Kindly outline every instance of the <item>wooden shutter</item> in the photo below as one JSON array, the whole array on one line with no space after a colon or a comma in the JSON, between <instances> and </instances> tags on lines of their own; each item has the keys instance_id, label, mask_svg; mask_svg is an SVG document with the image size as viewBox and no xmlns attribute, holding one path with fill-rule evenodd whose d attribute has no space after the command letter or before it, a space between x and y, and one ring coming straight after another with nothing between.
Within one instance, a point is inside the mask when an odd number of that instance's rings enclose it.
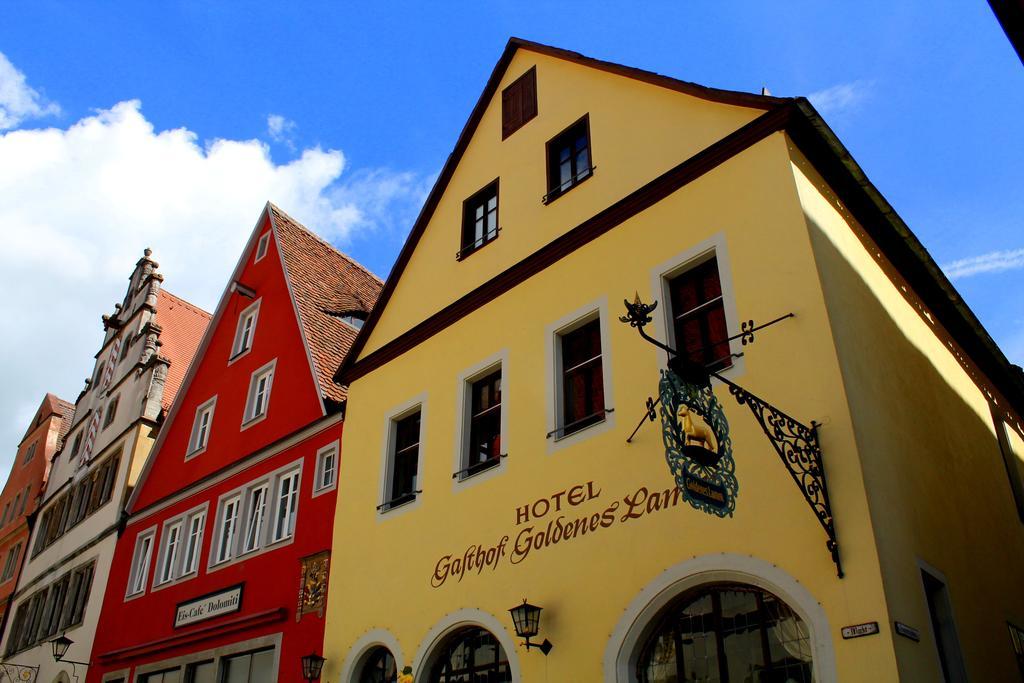
<instances>
[{"instance_id":1,"label":"wooden shutter","mask_svg":"<svg viewBox=\"0 0 1024 683\"><path fill-rule=\"evenodd\" d=\"M530 69L502 91L502 140L506 139L526 123L537 115L536 67L531 67Z\"/></svg>"}]
</instances>

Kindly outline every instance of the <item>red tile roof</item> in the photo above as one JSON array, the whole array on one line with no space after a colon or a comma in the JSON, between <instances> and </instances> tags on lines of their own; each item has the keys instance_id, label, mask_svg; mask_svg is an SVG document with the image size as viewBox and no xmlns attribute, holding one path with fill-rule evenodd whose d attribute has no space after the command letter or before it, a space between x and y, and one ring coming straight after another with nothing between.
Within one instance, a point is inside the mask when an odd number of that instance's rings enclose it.
<instances>
[{"instance_id":1,"label":"red tile roof","mask_svg":"<svg viewBox=\"0 0 1024 683\"><path fill-rule=\"evenodd\" d=\"M62 420L57 446L58 451L73 422L73 417L75 410L75 405L50 393L46 393L34 418L22 439L23 442L36 428L40 424L52 415L60 416Z\"/></svg>"},{"instance_id":2,"label":"red tile roof","mask_svg":"<svg viewBox=\"0 0 1024 683\"><path fill-rule=\"evenodd\" d=\"M164 289L160 289L157 302L156 321L161 328L159 354L170 361L170 365L165 383L162 404L164 410L168 410L180 387L212 316L207 312Z\"/></svg>"},{"instance_id":3,"label":"red tile roof","mask_svg":"<svg viewBox=\"0 0 1024 683\"><path fill-rule=\"evenodd\" d=\"M356 261L343 254L275 206L270 204L278 244L285 264L286 272L299 312L300 322L313 359L315 370L324 398L339 402L345 399L347 389L334 383L332 377L356 338L357 330L340 320L339 316L356 312L368 313L379 296L384 282Z\"/></svg>"}]
</instances>

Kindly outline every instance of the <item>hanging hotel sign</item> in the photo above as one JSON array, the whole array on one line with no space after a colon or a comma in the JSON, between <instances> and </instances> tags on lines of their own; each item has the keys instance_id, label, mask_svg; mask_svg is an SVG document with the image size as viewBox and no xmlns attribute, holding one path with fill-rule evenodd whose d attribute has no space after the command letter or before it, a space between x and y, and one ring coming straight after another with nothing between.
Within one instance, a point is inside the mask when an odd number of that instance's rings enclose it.
<instances>
[{"instance_id":1,"label":"hanging hotel sign","mask_svg":"<svg viewBox=\"0 0 1024 683\"><path fill-rule=\"evenodd\" d=\"M693 508L721 517L732 516L735 509L738 486L727 419L710 386L693 384L684 381L672 370L662 370L660 385L660 407L667 464L683 497Z\"/></svg>"},{"instance_id":2,"label":"hanging hotel sign","mask_svg":"<svg viewBox=\"0 0 1024 683\"><path fill-rule=\"evenodd\" d=\"M176 607L174 626L176 628L189 625L209 619L237 612L241 609L243 583L225 589L180 603Z\"/></svg>"}]
</instances>

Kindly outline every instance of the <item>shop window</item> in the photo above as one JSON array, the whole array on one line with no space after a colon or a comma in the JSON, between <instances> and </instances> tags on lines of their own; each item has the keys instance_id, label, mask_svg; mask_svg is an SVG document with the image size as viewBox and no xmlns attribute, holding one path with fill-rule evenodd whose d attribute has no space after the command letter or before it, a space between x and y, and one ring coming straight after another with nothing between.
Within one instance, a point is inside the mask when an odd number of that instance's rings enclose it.
<instances>
[{"instance_id":1,"label":"shop window","mask_svg":"<svg viewBox=\"0 0 1024 683\"><path fill-rule=\"evenodd\" d=\"M246 353L251 349L254 337L258 316L260 304L260 300L257 300L241 312L238 319L234 340L232 345L231 360L235 359Z\"/></svg>"},{"instance_id":2,"label":"shop window","mask_svg":"<svg viewBox=\"0 0 1024 683\"><path fill-rule=\"evenodd\" d=\"M601 331L599 316L568 330L557 333L557 345L559 361L558 402L559 406L558 427L554 435L558 438L570 435L605 419L606 409L605 405Z\"/></svg>"},{"instance_id":3,"label":"shop window","mask_svg":"<svg viewBox=\"0 0 1024 683\"><path fill-rule=\"evenodd\" d=\"M537 102L536 67L532 67L502 91L502 140L506 139L524 125L535 117L538 111Z\"/></svg>"},{"instance_id":4,"label":"shop window","mask_svg":"<svg viewBox=\"0 0 1024 683\"><path fill-rule=\"evenodd\" d=\"M590 177L593 172L589 125L589 117L585 116L547 143L548 192L543 199L544 203L550 203Z\"/></svg>"},{"instance_id":5,"label":"shop window","mask_svg":"<svg viewBox=\"0 0 1024 683\"><path fill-rule=\"evenodd\" d=\"M263 258L264 258L267 252L270 238L270 233L269 231L260 236L257 247L254 263L258 262Z\"/></svg>"},{"instance_id":6,"label":"shop window","mask_svg":"<svg viewBox=\"0 0 1024 683\"><path fill-rule=\"evenodd\" d=\"M334 488L337 480L338 462L338 444L334 443L318 450L317 457L315 488L314 495L320 493L325 492Z\"/></svg>"},{"instance_id":7,"label":"shop window","mask_svg":"<svg viewBox=\"0 0 1024 683\"><path fill-rule=\"evenodd\" d=\"M188 448L187 457L197 455L205 450L207 445L212 424L217 397L215 396L198 407L196 411Z\"/></svg>"},{"instance_id":8,"label":"shop window","mask_svg":"<svg viewBox=\"0 0 1024 683\"><path fill-rule=\"evenodd\" d=\"M10 580L14 575L22 546L21 541L10 548L6 557L2 573L0 576L0 583Z\"/></svg>"},{"instance_id":9,"label":"shop window","mask_svg":"<svg viewBox=\"0 0 1024 683\"><path fill-rule=\"evenodd\" d=\"M485 680L491 683L507 682L512 680L511 672L505 651L497 640L490 632L478 627L469 627L456 632L444 640L430 669L427 683L461 683L465 681Z\"/></svg>"},{"instance_id":10,"label":"shop window","mask_svg":"<svg viewBox=\"0 0 1024 683\"><path fill-rule=\"evenodd\" d=\"M226 657L221 660L221 670L219 680L223 683L275 683L278 677L273 669L274 659L274 648L269 648L247 653Z\"/></svg>"},{"instance_id":11,"label":"shop window","mask_svg":"<svg viewBox=\"0 0 1024 683\"><path fill-rule=\"evenodd\" d=\"M244 415L243 425L247 425L265 416L268 409L276 360L275 360L252 373Z\"/></svg>"},{"instance_id":12,"label":"shop window","mask_svg":"<svg viewBox=\"0 0 1024 683\"><path fill-rule=\"evenodd\" d=\"M732 359L717 258L711 258L668 279L669 307L671 343L679 353L711 370L718 371L732 366Z\"/></svg>"},{"instance_id":13,"label":"shop window","mask_svg":"<svg viewBox=\"0 0 1024 683\"><path fill-rule=\"evenodd\" d=\"M138 683L180 683L181 670L179 666L161 671L142 674L138 676Z\"/></svg>"},{"instance_id":14,"label":"shop window","mask_svg":"<svg viewBox=\"0 0 1024 683\"><path fill-rule=\"evenodd\" d=\"M421 429L421 410L417 408L412 412L391 420L391 447L388 463L387 474L386 499L379 508L385 511L413 501L418 493L417 487Z\"/></svg>"},{"instance_id":15,"label":"shop window","mask_svg":"<svg viewBox=\"0 0 1024 683\"><path fill-rule=\"evenodd\" d=\"M382 645L372 649L366 656L358 674L358 683L397 683L397 664L390 650Z\"/></svg>"},{"instance_id":16,"label":"shop window","mask_svg":"<svg viewBox=\"0 0 1024 683\"><path fill-rule=\"evenodd\" d=\"M105 429L111 425L115 419L119 402L119 395L113 398L109 404L108 404L103 422L103 428Z\"/></svg>"},{"instance_id":17,"label":"shop window","mask_svg":"<svg viewBox=\"0 0 1024 683\"><path fill-rule=\"evenodd\" d=\"M214 661L204 661L192 663L186 666L184 683L217 683L216 678L216 669Z\"/></svg>"},{"instance_id":18,"label":"shop window","mask_svg":"<svg viewBox=\"0 0 1024 683\"><path fill-rule=\"evenodd\" d=\"M956 631L948 589L942 580L925 569L921 569L921 576L926 596L934 639L945 683L961 683L967 681L962 655Z\"/></svg>"},{"instance_id":19,"label":"shop window","mask_svg":"<svg viewBox=\"0 0 1024 683\"><path fill-rule=\"evenodd\" d=\"M796 683L810 683L812 679L812 658L809 630L800 617L774 595L756 587L738 584L721 584L701 587L684 594L669 604L658 618L655 627L642 645L635 675L640 683L662 683L697 680L722 681L784 681Z\"/></svg>"},{"instance_id":20,"label":"shop window","mask_svg":"<svg viewBox=\"0 0 1024 683\"><path fill-rule=\"evenodd\" d=\"M129 578L127 596L131 596L141 593L145 590L152 554L155 535L155 528L141 533L137 536Z\"/></svg>"},{"instance_id":21,"label":"shop window","mask_svg":"<svg viewBox=\"0 0 1024 683\"><path fill-rule=\"evenodd\" d=\"M464 479L498 465L502 456L502 369L500 365L495 369L486 370L484 375L468 380L465 388L468 405L467 422L464 447L461 460L461 468L456 474L457 479Z\"/></svg>"},{"instance_id":22,"label":"shop window","mask_svg":"<svg viewBox=\"0 0 1024 683\"><path fill-rule=\"evenodd\" d=\"M475 194L464 202L463 209L462 236L460 248L456 255L457 260L461 260L479 248L497 238L500 230L498 223L498 193L499 183L496 179L486 187Z\"/></svg>"}]
</instances>

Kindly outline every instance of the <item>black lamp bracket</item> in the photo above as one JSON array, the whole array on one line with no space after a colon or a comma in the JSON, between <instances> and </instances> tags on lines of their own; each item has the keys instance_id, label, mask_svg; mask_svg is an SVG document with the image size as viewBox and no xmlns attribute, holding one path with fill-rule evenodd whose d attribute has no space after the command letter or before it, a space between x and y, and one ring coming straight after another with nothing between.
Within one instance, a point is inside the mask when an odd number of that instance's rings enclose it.
<instances>
[{"instance_id":1,"label":"black lamp bracket","mask_svg":"<svg viewBox=\"0 0 1024 683\"><path fill-rule=\"evenodd\" d=\"M523 644L528 650L531 648L538 648L546 657L554 646L546 637L542 643L531 643L529 637L525 637L525 641Z\"/></svg>"},{"instance_id":2,"label":"black lamp bracket","mask_svg":"<svg viewBox=\"0 0 1024 683\"><path fill-rule=\"evenodd\" d=\"M818 423L812 421L810 426L806 426L766 401L712 370L705 368L693 368L693 363L679 355L677 351L647 334L644 327L652 321L651 313L657 308L657 301L650 305L644 304L637 296L633 303L624 300L628 315L620 317L620 321L636 328L641 337L669 354L669 366L672 372L703 375L698 381L713 377L728 387L730 393L740 405L746 405L757 420L827 535L826 547L836 567L838 578L844 576L840 560L838 543L827 488L821 450L817 432ZM741 333L728 339L740 338L744 346L754 342L754 332L795 316L789 313L756 327L751 319L743 323ZM656 417L655 407L658 402L648 397L644 416L626 442L630 442L645 421L653 421Z\"/></svg>"}]
</instances>

